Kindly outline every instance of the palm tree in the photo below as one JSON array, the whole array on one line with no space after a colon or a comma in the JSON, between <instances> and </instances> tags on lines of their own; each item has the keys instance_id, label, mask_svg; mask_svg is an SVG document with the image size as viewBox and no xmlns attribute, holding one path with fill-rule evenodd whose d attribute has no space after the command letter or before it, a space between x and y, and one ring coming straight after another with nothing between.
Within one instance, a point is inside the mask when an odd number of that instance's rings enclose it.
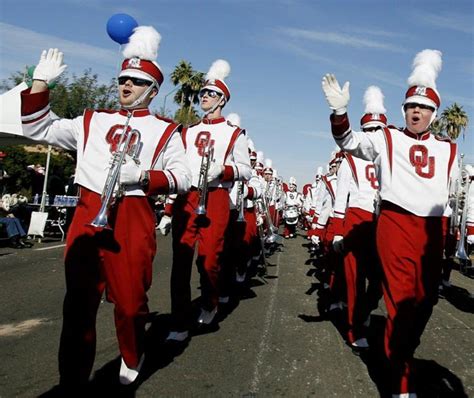
<instances>
[{"instance_id":1,"label":"palm tree","mask_svg":"<svg viewBox=\"0 0 474 398\"><path fill-rule=\"evenodd\" d=\"M198 114L193 105L199 103L198 94L204 83L204 73L193 70L191 63L182 59L175 68L171 75L171 81L176 87L176 92L174 95L174 101L179 105L179 109L175 112L175 120L186 125L190 124L199 119Z\"/></svg>"},{"instance_id":2,"label":"palm tree","mask_svg":"<svg viewBox=\"0 0 474 398\"><path fill-rule=\"evenodd\" d=\"M204 80L204 73L200 72L195 72L191 78L190 78L186 84L186 85L189 89L189 97L190 107L189 106L190 114L191 116L191 109L195 109L193 107L194 104L198 104L199 100L198 96L199 92L204 85L205 81Z\"/></svg>"},{"instance_id":3,"label":"palm tree","mask_svg":"<svg viewBox=\"0 0 474 398\"><path fill-rule=\"evenodd\" d=\"M465 132L469 122L469 119L467 114L459 104L454 103L450 107L446 108L442 113L437 125L434 126L436 130L441 131L445 131L448 137L453 140L457 140L462 131L464 140Z\"/></svg>"},{"instance_id":4,"label":"palm tree","mask_svg":"<svg viewBox=\"0 0 474 398\"><path fill-rule=\"evenodd\" d=\"M184 85L191 77L194 71L193 71L191 63L182 59L175 68L171 75L171 82L176 86L180 85ZM178 102L181 108L185 105L186 99L186 90L182 90L180 94L181 94L180 98Z\"/></svg>"}]
</instances>

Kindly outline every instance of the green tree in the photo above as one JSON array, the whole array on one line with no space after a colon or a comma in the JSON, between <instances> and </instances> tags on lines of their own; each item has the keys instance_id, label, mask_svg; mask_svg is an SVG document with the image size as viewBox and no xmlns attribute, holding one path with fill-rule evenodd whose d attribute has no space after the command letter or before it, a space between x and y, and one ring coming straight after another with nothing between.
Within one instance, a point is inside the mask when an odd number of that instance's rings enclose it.
<instances>
[{"instance_id":1,"label":"green tree","mask_svg":"<svg viewBox=\"0 0 474 398\"><path fill-rule=\"evenodd\" d=\"M174 116L174 119L180 123L187 125L191 124L200 119L198 113L194 107L194 105L199 103L198 94L204 83L204 74L201 72L193 70L191 63L182 59L175 68L171 75L171 81L177 88L174 97L174 101L179 107Z\"/></svg>"},{"instance_id":2,"label":"green tree","mask_svg":"<svg viewBox=\"0 0 474 398\"><path fill-rule=\"evenodd\" d=\"M449 107L445 108L441 114L440 118L435 122L433 124L432 129L435 134L441 135L445 135L454 140L458 138L461 133L463 133L463 137L464 139L465 132L469 123L469 119L467 114L459 104L454 103Z\"/></svg>"}]
</instances>

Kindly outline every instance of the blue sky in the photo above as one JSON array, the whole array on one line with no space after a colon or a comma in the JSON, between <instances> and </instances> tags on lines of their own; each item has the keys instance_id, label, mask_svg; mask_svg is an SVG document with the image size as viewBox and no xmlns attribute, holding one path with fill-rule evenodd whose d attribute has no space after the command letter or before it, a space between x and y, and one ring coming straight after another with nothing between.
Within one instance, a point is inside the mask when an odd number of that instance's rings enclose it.
<instances>
[{"instance_id":1,"label":"blue sky","mask_svg":"<svg viewBox=\"0 0 474 398\"><path fill-rule=\"evenodd\" d=\"M465 141L458 139L459 146L469 163L474 163L474 12L474 2L470 0L441 1L303 0L104 0L2 0L0 4L0 79L5 79L14 72L36 63L42 50L51 47L58 47L64 52L69 74L80 74L88 67L105 82L116 75L122 57L119 46L106 34L106 22L113 14L121 12L133 16L140 25L152 25L162 34L162 40L157 60L166 72L166 81L153 105L157 110L173 87L169 82L169 74L181 59L189 60L195 69L206 72L213 61L219 58L229 60L232 70L227 80L232 96L223 113L236 112L259 150L264 152L285 179L295 175L299 186L312 181L318 166L325 166L335 145L331 137L328 119L329 111L321 90L321 78L327 72L335 73L341 82L351 81L351 100L349 111L353 126L358 128L363 109L362 98L368 85L377 85L384 91L388 120L399 127L404 125L400 107L406 89L412 61L416 53L426 48L439 49L443 54L443 67L437 82L442 101L441 110L455 102L463 106L471 120ZM167 107L174 111L171 94L167 99Z\"/></svg>"}]
</instances>

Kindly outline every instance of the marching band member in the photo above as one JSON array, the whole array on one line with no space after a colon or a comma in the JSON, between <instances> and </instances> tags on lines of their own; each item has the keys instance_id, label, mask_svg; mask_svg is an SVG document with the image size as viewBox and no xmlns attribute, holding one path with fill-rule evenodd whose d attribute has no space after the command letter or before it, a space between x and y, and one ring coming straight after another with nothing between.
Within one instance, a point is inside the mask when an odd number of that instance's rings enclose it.
<instances>
[{"instance_id":1,"label":"marching band member","mask_svg":"<svg viewBox=\"0 0 474 398\"><path fill-rule=\"evenodd\" d=\"M289 190L285 194L285 211L292 207L296 208L298 216L297 220L298 220L301 209L303 205L303 198L301 193L297 192L297 186L295 177L290 177L288 187L289 185ZM291 224L285 221L284 236L287 239L296 237L296 229L298 221L295 222L297 223Z\"/></svg>"},{"instance_id":2,"label":"marching band member","mask_svg":"<svg viewBox=\"0 0 474 398\"><path fill-rule=\"evenodd\" d=\"M334 211L335 216L334 223L335 235L333 239L333 245L335 252L344 253L344 268L347 291L348 317L348 342L355 351L369 348L366 336L365 325L372 310L377 308L379 300L382 294L381 281L377 276L379 267L375 245L375 208L377 199L378 185L375 166L373 162L357 158L345 152L344 157L338 172L338 179ZM369 134L373 131L386 127L387 120L383 103L383 94L377 86L370 86L364 94L365 112L361 119L361 126L363 131ZM370 282L366 288L366 279Z\"/></svg>"},{"instance_id":3,"label":"marching band member","mask_svg":"<svg viewBox=\"0 0 474 398\"><path fill-rule=\"evenodd\" d=\"M24 135L30 138L77 152L77 169L75 179L80 188L80 197L67 238L65 253L66 294L64 301L63 322L59 353L60 386L76 388L87 383L93 365L96 346L96 314L105 288L108 300L114 303L115 326L121 354L120 383L129 384L135 380L144 360L144 343L145 323L148 315L147 294L152 278L152 262L156 253L155 216L146 195L186 192L189 188L191 174L185 156L179 125L151 114L148 108L163 82L163 73L155 60L161 36L151 27L140 26L135 29L123 51L124 58L118 80L120 110L85 110L83 115L71 120L54 118L50 109L48 84L58 79L66 67L63 63L63 54L56 49L43 52L33 75L33 86L22 93L22 118ZM94 228L89 225L101 208L101 193L105 188L111 154L120 150L120 140L130 136L132 129L139 130L141 137L132 136L130 143L140 145L139 164L128 155L120 170L119 184L124 188L124 196L117 199L109 214L109 220L113 231Z\"/></svg>"},{"instance_id":4,"label":"marching band member","mask_svg":"<svg viewBox=\"0 0 474 398\"><path fill-rule=\"evenodd\" d=\"M322 87L328 103L333 112L330 119L334 138L341 148L355 156L371 161L376 160L380 171L379 176L381 206L376 232L376 243L384 274L384 296L388 314L385 332L385 352L389 360L392 379L392 392L394 397L416 397L413 374L413 355L436 302L442 262L442 216L448 201L452 180L457 178L456 144L432 135L429 128L440 105L440 98L435 81L441 66L441 52L434 50L424 50L415 57L412 73L408 80L409 88L406 93L402 109L405 117L406 128L402 130L391 127L368 134L352 131L346 111L349 100L349 81L341 88L334 75L324 75Z\"/></svg>"},{"instance_id":5,"label":"marching band member","mask_svg":"<svg viewBox=\"0 0 474 398\"><path fill-rule=\"evenodd\" d=\"M229 299L229 295L234 281L240 284L245 283L247 270L252 260L252 246L255 239L257 239L257 232L256 217L254 209L253 200L259 198L264 190L256 173L252 168L252 175L249 180L235 183L230 192L230 215L225 237L224 252L221 257L222 287L219 299L220 303L227 303ZM249 157L254 164L256 163L256 154L254 145L252 140L248 137L248 143ZM235 126L240 126L240 117L236 114L229 114L226 119Z\"/></svg>"},{"instance_id":6,"label":"marching band member","mask_svg":"<svg viewBox=\"0 0 474 398\"><path fill-rule=\"evenodd\" d=\"M173 327L168 337L169 340L182 341L187 339L192 316L190 283L193 259L196 243L198 254L196 262L200 274L201 288L201 311L197 321L199 325L210 325L214 319L218 309L219 285L219 257L222 253L224 245L224 235L229 219L229 190L236 181L244 181L250 178L251 173L246 132L230 123L220 114L230 98L230 91L224 80L230 72L230 67L226 60L217 60L211 66L206 76L206 83L199 93L201 109L205 112L205 117L198 123L183 130L182 135L186 150L186 156L193 172L191 192L176 198L173 208L172 228L173 246L173 259L171 279L171 291ZM206 214L200 216L194 211L205 200ZM207 195L201 198L200 193L207 184ZM207 172L201 168L207 157ZM206 154L214 152L212 158ZM207 173L207 181L203 180Z\"/></svg>"}]
</instances>

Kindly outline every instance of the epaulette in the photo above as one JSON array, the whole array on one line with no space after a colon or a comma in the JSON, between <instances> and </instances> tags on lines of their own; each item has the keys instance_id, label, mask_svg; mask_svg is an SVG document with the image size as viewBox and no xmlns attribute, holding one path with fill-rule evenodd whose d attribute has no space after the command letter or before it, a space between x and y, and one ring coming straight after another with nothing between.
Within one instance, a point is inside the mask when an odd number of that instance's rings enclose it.
<instances>
[{"instance_id":1,"label":"epaulette","mask_svg":"<svg viewBox=\"0 0 474 398\"><path fill-rule=\"evenodd\" d=\"M437 135L434 135L434 137L436 140L450 143L453 143L453 141L450 137Z\"/></svg>"},{"instance_id":2,"label":"epaulette","mask_svg":"<svg viewBox=\"0 0 474 398\"><path fill-rule=\"evenodd\" d=\"M153 115L158 119L168 123L178 124L180 123L178 123L172 119L171 118L167 118L158 114Z\"/></svg>"}]
</instances>

